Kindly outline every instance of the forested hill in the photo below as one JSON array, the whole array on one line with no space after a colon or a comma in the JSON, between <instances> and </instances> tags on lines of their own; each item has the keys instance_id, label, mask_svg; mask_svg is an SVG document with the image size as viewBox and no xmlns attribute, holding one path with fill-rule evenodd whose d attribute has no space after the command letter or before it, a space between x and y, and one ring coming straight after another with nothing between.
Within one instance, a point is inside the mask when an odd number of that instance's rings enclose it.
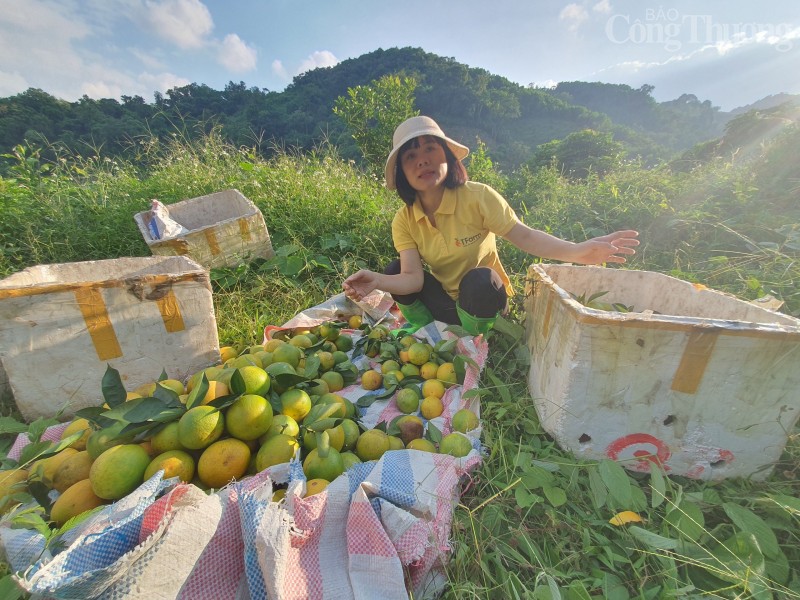
<instances>
[{"instance_id":1,"label":"forested hill","mask_svg":"<svg viewBox=\"0 0 800 600\"><path fill-rule=\"evenodd\" d=\"M528 160L538 145L586 128L612 133L615 139L625 143L630 153L652 158L664 158L720 135L727 117L711 104L688 94L670 102L655 102L648 85L636 90L628 86L581 82L561 83L554 89L526 88L483 70L415 48L393 48L374 52L300 75L281 93L232 82L219 91L198 82L157 95L152 103L138 96L96 100L85 97L76 102L65 102L35 88L0 101L0 154L25 140L59 141L83 155L99 148L110 155L125 152L138 137L174 133L177 125L191 135L200 123L219 123L225 136L237 144L256 145L267 151L273 145L309 149L324 138L339 146L345 158L359 158L355 146L332 108L337 97L346 95L349 88L370 83L389 73L416 79L416 108L437 119L449 134L472 146L479 136L498 165L507 169Z\"/></svg>"}]
</instances>

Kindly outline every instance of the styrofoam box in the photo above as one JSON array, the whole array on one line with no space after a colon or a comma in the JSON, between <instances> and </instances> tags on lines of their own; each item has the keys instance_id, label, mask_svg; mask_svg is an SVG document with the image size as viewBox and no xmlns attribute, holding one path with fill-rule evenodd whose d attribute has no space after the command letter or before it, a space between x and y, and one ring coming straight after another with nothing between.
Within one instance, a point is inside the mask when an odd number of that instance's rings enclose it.
<instances>
[{"instance_id":1,"label":"styrofoam box","mask_svg":"<svg viewBox=\"0 0 800 600\"><path fill-rule=\"evenodd\" d=\"M182 379L199 370L219 362L219 343L208 272L187 257L145 257L34 266L0 280L0 358L18 409L26 420L53 416L62 408L67 416L81 408L102 405L101 381L108 364L119 371L126 389L131 390L143 384L157 380L164 370L170 378Z\"/></svg>"},{"instance_id":2,"label":"styrofoam box","mask_svg":"<svg viewBox=\"0 0 800 600\"><path fill-rule=\"evenodd\" d=\"M668 473L712 481L737 476L763 479L769 475L800 415L800 321L710 289L654 272L561 265L534 265L529 268L526 303L528 344L531 354L529 386L542 425L561 447L584 459L615 459L631 470L648 472L652 461L661 464ZM632 307L632 312L613 312L585 307L569 294L585 298L606 291L600 300Z\"/></svg>"},{"instance_id":3,"label":"styrofoam box","mask_svg":"<svg viewBox=\"0 0 800 600\"><path fill-rule=\"evenodd\" d=\"M145 241L154 255L171 256L187 256L208 269L227 266L235 266L243 260L273 257L274 253L263 215L253 203L235 188L208 195L189 199L167 206L170 217L189 231L184 235L158 240L152 238L148 229L150 210L135 214L134 218Z\"/></svg>"}]
</instances>

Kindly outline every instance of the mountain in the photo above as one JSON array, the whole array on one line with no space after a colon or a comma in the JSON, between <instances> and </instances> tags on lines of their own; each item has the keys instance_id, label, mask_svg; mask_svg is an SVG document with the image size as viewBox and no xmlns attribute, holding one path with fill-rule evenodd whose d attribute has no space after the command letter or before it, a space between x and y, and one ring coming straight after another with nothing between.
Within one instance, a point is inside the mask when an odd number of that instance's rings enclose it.
<instances>
[{"instance_id":1,"label":"mountain","mask_svg":"<svg viewBox=\"0 0 800 600\"><path fill-rule=\"evenodd\" d=\"M187 136L216 125L225 137L237 144L258 145L266 153L273 145L310 149L323 138L337 145L345 158L361 158L343 124L331 111L338 96L345 96L349 88L370 83L389 73L416 79L416 108L438 120L448 134L473 147L477 138L484 142L495 163L506 170L529 160L539 145L585 129L613 134L615 139L624 143L628 153L654 161L672 156L701 142L720 136L727 118L709 103L689 94L668 102L656 102L650 94L653 88L582 82L565 82L552 89L524 87L498 76L416 48L381 49L327 68L319 68L296 77L284 92L271 92L231 81L221 92L197 82L156 95L152 104L138 96L96 100L85 97L72 104L35 89L0 100L0 153L26 140L58 141L84 154L100 147L105 154L126 154L141 137L170 135L179 126Z\"/></svg>"}]
</instances>

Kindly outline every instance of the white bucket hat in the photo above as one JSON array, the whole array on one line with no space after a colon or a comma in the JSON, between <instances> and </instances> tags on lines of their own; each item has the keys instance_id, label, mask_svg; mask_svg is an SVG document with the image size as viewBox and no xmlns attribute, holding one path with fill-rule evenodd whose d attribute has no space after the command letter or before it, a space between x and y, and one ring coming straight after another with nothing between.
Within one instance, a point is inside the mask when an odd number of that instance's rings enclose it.
<instances>
[{"instance_id":1,"label":"white bucket hat","mask_svg":"<svg viewBox=\"0 0 800 600\"><path fill-rule=\"evenodd\" d=\"M393 147L386 162L385 173L386 187L391 190L396 188L395 176L397 156L400 149L406 142L420 136L433 136L444 140L457 159L462 160L468 156L469 148L447 137L435 121L428 116L418 116L407 119L396 128L393 137Z\"/></svg>"}]
</instances>

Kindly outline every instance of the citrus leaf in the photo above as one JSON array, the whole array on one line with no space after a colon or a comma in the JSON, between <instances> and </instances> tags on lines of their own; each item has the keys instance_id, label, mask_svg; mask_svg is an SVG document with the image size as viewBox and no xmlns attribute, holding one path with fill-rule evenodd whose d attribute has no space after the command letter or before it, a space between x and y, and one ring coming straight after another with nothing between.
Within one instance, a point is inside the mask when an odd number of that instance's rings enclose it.
<instances>
[{"instance_id":1,"label":"citrus leaf","mask_svg":"<svg viewBox=\"0 0 800 600\"><path fill-rule=\"evenodd\" d=\"M0 435L5 434L16 434L26 432L28 429L28 425L20 422L8 416L2 416L0 419Z\"/></svg>"},{"instance_id":2,"label":"citrus leaf","mask_svg":"<svg viewBox=\"0 0 800 600\"><path fill-rule=\"evenodd\" d=\"M107 363L107 368L102 378L101 385L102 394L106 404L112 408L125 402L127 397L127 393L122 382L119 372Z\"/></svg>"},{"instance_id":3,"label":"citrus leaf","mask_svg":"<svg viewBox=\"0 0 800 600\"><path fill-rule=\"evenodd\" d=\"M204 399L210 386L206 375L204 371L200 379L189 394L186 400L186 408L191 409L203 399Z\"/></svg>"},{"instance_id":4,"label":"citrus leaf","mask_svg":"<svg viewBox=\"0 0 800 600\"><path fill-rule=\"evenodd\" d=\"M161 401L165 406L172 407L183 407L183 404L181 403L177 393L171 389L158 384L153 394L153 397Z\"/></svg>"},{"instance_id":5,"label":"citrus leaf","mask_svg":"<svg viewBox=\"0 0 800 600\"><path fill-rule=\"evenodd\" d=\"M0 598L4 598L4 600L19 600L23 598L23 591L15 582L11 574L0 577Z\"/></svg>"},{"instance_id":6,"label":"citrus leaf","mask_svg":"<svg viewBox=\"0 0 800 600\"><path fill-rule=\"evenodd\" d=\"M440 443L442 439L442 432L432 422L428 421L426 431L425 438L432 442L436 444Z\"/></svg>"},{"instance_id":7,"label":"citrus leaf","mask_svg":"<svg viewBox=\"0 0 800 600\"><path fill-rule=\"evenodd\" d=\"M216 398L208 403L207 404L216 408L222 410L232 405L237 399L241 397L241 394L235 393Z\"/></svg>"}]
</instances>

